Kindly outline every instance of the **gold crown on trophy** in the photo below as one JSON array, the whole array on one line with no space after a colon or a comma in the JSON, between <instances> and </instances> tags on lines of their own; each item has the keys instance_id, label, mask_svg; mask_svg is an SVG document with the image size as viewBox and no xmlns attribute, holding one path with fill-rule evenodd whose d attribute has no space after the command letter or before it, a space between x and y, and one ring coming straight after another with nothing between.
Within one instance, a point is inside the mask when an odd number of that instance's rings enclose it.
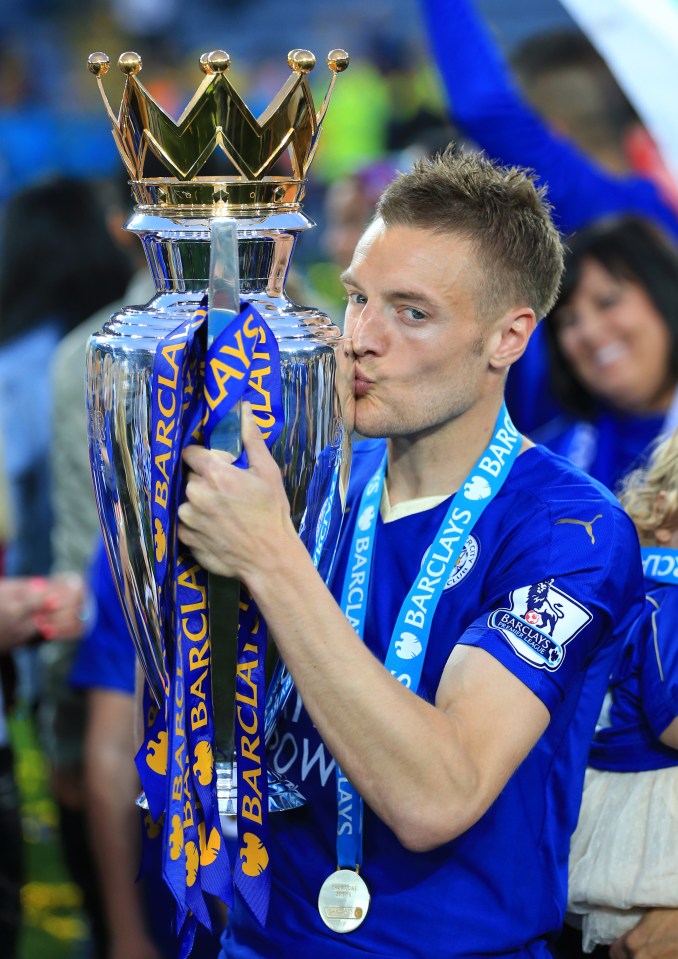
<instances>
[{"instance_id":1,"label":"gold crown on trophy","mask_svg":"<svg viewBox=\"0 0 678 959\"><path fill-rule=\"evenodd\" d=\"M133 52L122 53L117 63L126 80L120 110L117 118L103 89L102 79L110 69L110 59L105 53L91 53L87 66L97 80L106 109L113 124L113 137L129 174L137 202L156 206L225 206L233 209L296 204L302 198L305 176L315 153L321 128L337 74L346 70L350 60L345 50L333 49L326 58L332 77L320 110L316 112L308 78L317 60L309 50L295 49L287 57L292 73L270 105L256 119L226 76L232 60L227 52L216 50L199 57L204 79L177 122L165 112L137 78L143 64L140 56ZM201 176L197 175L218 147L227 157L234 170L233 175ZM144 175L150 151L169 173L170 177L151 177ZM276 176L272 172L286 151L291 163L292 175Z\"/></svg>"}]
</instances>

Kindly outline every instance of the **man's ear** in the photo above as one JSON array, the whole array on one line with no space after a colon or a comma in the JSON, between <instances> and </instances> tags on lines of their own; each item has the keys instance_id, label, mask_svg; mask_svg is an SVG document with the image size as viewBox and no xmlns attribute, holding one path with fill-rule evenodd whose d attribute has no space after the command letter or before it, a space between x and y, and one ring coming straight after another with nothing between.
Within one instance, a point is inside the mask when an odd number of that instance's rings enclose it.
<instances>
[{"instance_id":1,"label":"man's ear","mask_svg":"<svg viewBox=\"0 0 678 959\"><path fill-rule=\"evenodd\" d=\"M494 348L491 353L489 359L491 367L498 370L506 369L517 361L525 351L530 338L536 327L537 321L534 311L526 306L506 313L497 324L494 333Z\"/></svg>"}]
</instances>

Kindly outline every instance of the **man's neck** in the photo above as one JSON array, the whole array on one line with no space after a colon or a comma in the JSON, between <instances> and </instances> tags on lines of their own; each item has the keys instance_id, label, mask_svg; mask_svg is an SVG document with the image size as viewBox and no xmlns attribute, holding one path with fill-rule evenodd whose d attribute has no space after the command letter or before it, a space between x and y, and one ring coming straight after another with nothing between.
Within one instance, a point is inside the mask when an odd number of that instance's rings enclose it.
<instances>
[{"instance_id":1,"label":"man's neck","mask_svg":"<svg viewBox=\"0 0 678 959\"><path fill-rule=\"evenodd\" d=\"M391 437L387 440L388 452L387 487L391 506L414 499L431 496L450 495L458 490L492 438L495 424L501 405L501 400L483 411L479 409L470 410L461 416L431 431L413 436L401 436Z\"/></svg>"}]
</instances>

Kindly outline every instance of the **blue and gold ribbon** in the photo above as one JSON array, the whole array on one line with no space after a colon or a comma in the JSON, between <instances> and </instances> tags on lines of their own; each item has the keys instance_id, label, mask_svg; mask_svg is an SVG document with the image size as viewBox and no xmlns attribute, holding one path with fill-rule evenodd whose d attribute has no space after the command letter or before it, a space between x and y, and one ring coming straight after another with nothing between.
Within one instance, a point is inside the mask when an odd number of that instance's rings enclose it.
<instances>
[{"instance_id":1,"label":"blue and gold ribbon","mask_svg":"<svg viewBox=\"0 0 678 959\"><path fill-rule=\"evenodd\" d=\"M152 716L137 761L153 824L164 814L163 875L177 902L177 931L181 936L181 957L189 954L197 921L210 926L205 894L212 894L232 905L231 869L221 833L216 792L207 574L177 540L177 509L183 495L181 452L188 443L208 443L217 424L241 399L251 402L254 417L270 447L283 426L279 354L274 335L253 307L247 304L206 351L205 300L198 311L163 340L156 353L152 389L151 444L151 487L155 569L163 639L165 710ZM238 758L238 824L242 846L234 877L246 902L260 921L265 922L271 878L260 851L267 845L266 765L263 737L251 732L263 727L265 628L252 604L245 604L239 625L236 697L240 691L242 710L236 712L236 746ZM151 716L149 691L145 691L145 718ZM259 853L256 870L253 866L255 849Z\"/></svg>"}]
</instances>

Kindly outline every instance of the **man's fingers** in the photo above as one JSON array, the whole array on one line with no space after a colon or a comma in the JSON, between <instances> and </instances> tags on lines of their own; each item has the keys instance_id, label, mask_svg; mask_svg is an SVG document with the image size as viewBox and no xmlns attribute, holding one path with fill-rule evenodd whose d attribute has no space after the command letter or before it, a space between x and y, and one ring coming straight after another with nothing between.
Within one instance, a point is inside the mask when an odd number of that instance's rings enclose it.
<instances>
[{"instance_id":1,"label":"man's fingers","mask_svg":"<svg viewBox=\"0 0 678 959\"><path fill-rule=\"evenodd\" d=\"M182 458L185 464L194 472L199 475L206 475L216 462L222 465L229 465L233 463L234 459L233 455L224 451L209 449L199 445L193 444L183 449Z\"/></svg>"},{"instance_id":2,"label":"man's fingers","mask_svg":"<svg viewBox=\"0 0 678 959\"><path fill-rule=\"evenodd\" d=\"M250 467L262 466L269 461L270 455L262 434L252 412L251 404L243 401L242 408L242 439Z\"/></svg>"},{"instance_id":3,"label":"man's fingers","mask_svg":"<svg viewBox=\"0 0 678 959\"><path fill-rule=\"evenodd\" d=\"M204 447L196 445L189 445L183 450L182 457L184 462L193 472L200 473L202 468L206 466L209 456L209 451Z\"/></svg>"}]
</instances>

